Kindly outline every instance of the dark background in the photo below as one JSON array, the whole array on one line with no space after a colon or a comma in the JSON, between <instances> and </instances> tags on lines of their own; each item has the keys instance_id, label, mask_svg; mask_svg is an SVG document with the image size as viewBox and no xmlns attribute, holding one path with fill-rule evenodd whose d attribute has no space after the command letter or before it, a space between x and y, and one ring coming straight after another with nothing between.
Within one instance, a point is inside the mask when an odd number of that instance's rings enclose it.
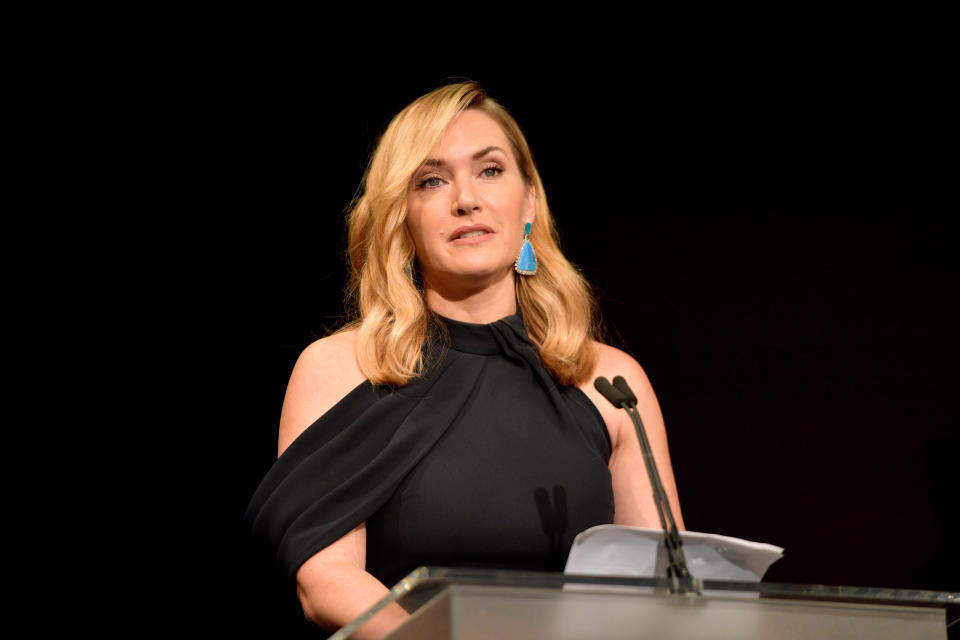
<instances>
[{"instance_id":1,"label":"dark background","mask_svg":"<svg viewBox=\"0 0 960 640\"><path fill-rule=\"evenodd\" d=\"M419 95L451 80L474 78L515 115L532 146L567 254L596 287L611 343L630 352L645 367L663 408L686 527L775 544L786 551L765 577L768 581L959 590L954 459L958 454L957 355L956 49L943 38L918 32L902 37L760 38L662 43L591 58L545 52L522 66L501 55L462 65L427 61L347 68L327 51L322 57L281 38L222 45L188 62L189 72L170 80L175 94L158 96L178 162L168 170L171 208L179 242L169 251L175 306L165 310L185 361L189 407L178 423L204 473L191 488L190 526L180 530L184 548L198 559L191 569L201 615L242 630L299 629L296 601L252 552L240 523L246 503L275 457L277 424L287 377L301 349L340 323L346 268L343 219L376 138L394 114Z\"/></svg>"}]
</instances>

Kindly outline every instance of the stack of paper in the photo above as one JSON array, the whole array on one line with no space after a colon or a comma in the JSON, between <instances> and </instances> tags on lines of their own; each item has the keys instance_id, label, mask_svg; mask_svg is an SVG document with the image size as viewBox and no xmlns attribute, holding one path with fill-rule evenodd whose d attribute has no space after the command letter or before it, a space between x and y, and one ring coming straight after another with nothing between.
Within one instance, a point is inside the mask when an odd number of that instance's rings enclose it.
<instances>
[{"instance_id":1,"label":"stack of paper","mask_svg":"<svg viewBox=\"0 0 960 640\"><path fill-rule=\"evenodd\" d=\"M593 527L581 533L575 538L565 569L566 574L665 577L668 562L665 548L662 543L664 536L664 530L608 524ZM680 533L688 570L692 576L702 579L759 582L770 565L782 556L783 549L773 545L713 534L686 531Z\"/></svg>"}]
</instances>

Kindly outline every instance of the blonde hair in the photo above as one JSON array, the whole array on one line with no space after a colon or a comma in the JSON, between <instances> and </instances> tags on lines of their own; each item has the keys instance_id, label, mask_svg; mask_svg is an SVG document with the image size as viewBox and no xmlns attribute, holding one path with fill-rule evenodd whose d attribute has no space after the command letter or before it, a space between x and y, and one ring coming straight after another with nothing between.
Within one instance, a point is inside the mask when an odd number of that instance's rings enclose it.
<instances>
[{"instance_id":1,"label":"blonde hair","mask_svg":"<svg viewBox=\"0 0 960 640\"><path fill-rule=\"evenodd\" d=\"M560 384L573 385L587 378L595 367L597 356L591 342L597 331L596 306L588 284L575 267L561 254L557 232L529 146L513 117L474 81L443 86L417 99L395 116L378 142L348 215L348 246L350 278L346 294L353 321L346 328L359 328L356 343L358 363L363 374L375 384L404 385L423 371L422 351L431 329L430 317L417 281L415 245L406 225L408 186L414 174L441 139L451 122L465 109L478 109L498 121L511 145L526 184L536 188L535 219L529 236L537 255L538 269L535 276L516 276L517 305L530 337L539 347L539 355L545 367Z\"/></svg>"}]
</instances>

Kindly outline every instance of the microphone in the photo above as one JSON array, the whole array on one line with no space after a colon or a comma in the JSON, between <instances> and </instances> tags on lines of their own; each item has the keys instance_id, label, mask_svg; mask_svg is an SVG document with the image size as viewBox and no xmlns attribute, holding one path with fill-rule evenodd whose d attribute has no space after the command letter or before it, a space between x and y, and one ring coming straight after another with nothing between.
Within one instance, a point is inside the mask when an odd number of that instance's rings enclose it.
<instances>
[{"instance_id":1,"label":"microphone","mask_svg":"<svg viewBox=\"0 0 960 640\"><path fill-rule=\"evenodd\" d=\"M615 376L613 379L613 386L622 393L625 398L625 401L628 402L630 407L636 407L637 403L636 397L622 376Z\"/></svg>"},{"instance_id":2,"label":"microphone","mask_svg":"<svg viewBox=\"0 0 960 640\"><path fill-rule=\"evenodd\" d=\"M622 391L613 385L604 377L597 377L594 382L595 389L599 392L616 407L621 408L626 400Z\"/></svg>"},{"instance_id":3,"label":"microphone","mask_svg":"<svg viewBox=\"0 0 960 640\"><path fill-rule=\"evenodd\" d=\"M664 532L664 544L667 551L668 561L667 574L671 581L671 592L677 594L692 593L701 594L702 581L692 577L687 569L680 536L668 499L662 485L652 452L639 413L636 408L637 399L624 378L620 376L615 376L612 384L604 377L595 378L594 386L602 395L616 407L625 409L632 419L642 452L660 522Z\"/></svg>"}]
</instances>

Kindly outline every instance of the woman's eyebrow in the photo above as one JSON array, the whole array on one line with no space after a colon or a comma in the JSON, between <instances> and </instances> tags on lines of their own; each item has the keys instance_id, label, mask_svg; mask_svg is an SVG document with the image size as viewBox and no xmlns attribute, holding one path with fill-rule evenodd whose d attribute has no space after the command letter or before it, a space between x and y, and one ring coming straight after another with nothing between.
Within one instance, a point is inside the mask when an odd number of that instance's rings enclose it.
<instances>
[{"instance_id":1,"label":"woman's eyebrow","mask_svg":"<svg viewBox=\"0 0 960 640\"><path fill-rule=\"evenodd\" d=\"M471 159L476 160L494 151L498 151L505 153L502 148L495 146L489 146L473 154ZM437 167L442 167L446 165L444 161L439 159L429 158L424 161L422 166Z\"/></svg>"}]
</instances>

